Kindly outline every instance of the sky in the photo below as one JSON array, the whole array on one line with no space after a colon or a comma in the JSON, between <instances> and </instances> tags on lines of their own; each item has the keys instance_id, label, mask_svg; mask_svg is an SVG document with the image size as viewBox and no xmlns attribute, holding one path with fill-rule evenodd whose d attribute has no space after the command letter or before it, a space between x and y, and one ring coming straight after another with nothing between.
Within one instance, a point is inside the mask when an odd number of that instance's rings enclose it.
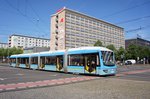
<instances>
[{"instance_id":1,"label":"sky","mask_svg":"<svg viewBox=\"0 0 150 99\"><path fill-rule=\"evenodd\" d=\"M125 39L127 39L136 38L137 36L150 41L150 0L0 0L0 42L7 43L8 41L8 37L13 34L18 34L37 37L46 38L50 39L50 21L51 15L57 12L57 11L65 6L65 7L91 16L97 18L124 28Z\"/></svg>"}]
</instances>

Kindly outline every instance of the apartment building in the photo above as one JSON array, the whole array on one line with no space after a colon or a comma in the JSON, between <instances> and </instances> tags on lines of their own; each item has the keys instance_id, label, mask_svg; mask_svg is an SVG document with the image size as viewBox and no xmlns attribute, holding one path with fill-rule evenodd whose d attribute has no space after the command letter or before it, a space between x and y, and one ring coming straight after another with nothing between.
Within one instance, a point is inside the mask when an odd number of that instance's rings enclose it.
<instances>
[{"instance_id":1,"label":"apartment building","mask_svg":"<svg viewBox=\"0 0 150 99\"><path fill-rule=\"evenodd\" d=\"M76 11L74 11L64 7L51 16L51 39L50 44L51 50L59 50L63 49L80 47L85 46L93 46L97 40L99 40L106 46L110 44L113 44L118 50L121 46L125 48L124 31L124 29L123 28L110 23L104 21L90 16Z\"/></svg>"},{"instance_id":2,"label":"apartment building","mask_svg":"<svg viewBox=\"0 0 150 99\"><path fill-rule=\"evenodd\" d=\"M41 38L28 36L20 35L13 34L13 36L12 34L9 38L9 42L8 40L9 44L9 47L15 47L13 46L22 48L35 47L49 47L50 45L50 39Z\"/></svg>"},{"instance_id":3,"label":"apartment building","mask_svg":"<svg viewBox=\"0 0 150 99\"><path fill-rule=\"evenodd\" d=\"M8 48L8 43L1 43L0 41L0 48Z\"/></svg>"}]
</instances>

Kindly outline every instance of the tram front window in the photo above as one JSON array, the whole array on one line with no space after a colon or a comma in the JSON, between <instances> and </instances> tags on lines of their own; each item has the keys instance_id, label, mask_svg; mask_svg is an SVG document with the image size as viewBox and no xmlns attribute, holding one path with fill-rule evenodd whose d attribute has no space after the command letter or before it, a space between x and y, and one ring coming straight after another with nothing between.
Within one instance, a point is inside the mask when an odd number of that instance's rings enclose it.
<instances>
[{"instance_id":1,"label":"tram front window","mask_svg":"<svg viewBox=\"0 0 150 99\"><path fill-rule=\"evenodd\" d=\"M114 66L115 64L114 56L113 52L106 51L102 51L102 56L104 65L109 66Z\"/></svg>"}]
</instances>

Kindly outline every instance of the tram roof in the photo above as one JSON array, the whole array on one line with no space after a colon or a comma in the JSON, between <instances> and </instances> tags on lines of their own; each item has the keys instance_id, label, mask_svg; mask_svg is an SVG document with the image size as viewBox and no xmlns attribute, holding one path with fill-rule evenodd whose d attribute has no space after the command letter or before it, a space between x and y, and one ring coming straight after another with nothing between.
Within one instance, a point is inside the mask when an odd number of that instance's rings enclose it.
<instances>
[{"instance_id":1,"label":"tram roof","mask_svg":"<svg viewBox=\"0 0 150 99\"><path fill-rule=\"evenodd\" d=\"M31 55L29 54L18 54L18 57L29 57Z\"/></svg>"},{"instance_id":2,"label":"tram roof","mask_svg":"<svg viewBox=\"0 0 150 99\"><path fill-rule=\"evenodd\" d=\"M15 58L19 55L11 55L10 58Z\"/></svg>"},{"instance_id":3,"label":"tram roof","mask_svg":"<svg viewBox=\"0 0 150 99\"><path fill-rule=\"evenodd\" d=\"M57 50L59 51L54 51L42 52L41 51L40 56L47 56L51 55L51 56L55 55L59 55L64 54L65 50Z\"/></svg>"},{"instance_id":4,"label":"tram roof","mask_svg":"<svg viewBox=\"0 0 150 99\"><path fill-rule=\"evenodd\" d=\"M104 51L111 51L111 52L113 51L109 49L104 47L80 47L78 48L74 48L68 49L68 51L72 51L83 50L91 50Z\"/></svg>"},{"instance_id":5,"label":"tram roof","mask_svg":"<svg viewBox=\"0 0 150 99\"><path fill-rule=\"evenodd\" d=\"M21 54L13 55L10 56L10 58L23 57L27 57L32 56L30 57L35 57L40 55L41 56L47 56L52 55L50 56L56 55L60 55L64 54L65 50L59 50L57 51L49 51L37 53ZM85 51L85 53L88 52L102 51L109 51L113 52L109 49L104 47L81 47L77 48L72 48L67 50L70 52L74 51L72 52L77 51Z\"/></svg>"}]
</instances>

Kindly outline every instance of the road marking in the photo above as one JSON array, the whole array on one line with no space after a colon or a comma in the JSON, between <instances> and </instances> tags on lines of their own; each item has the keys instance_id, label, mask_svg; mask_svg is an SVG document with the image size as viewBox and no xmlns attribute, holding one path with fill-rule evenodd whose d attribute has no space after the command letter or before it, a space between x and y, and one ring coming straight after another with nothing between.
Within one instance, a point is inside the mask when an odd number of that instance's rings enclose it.
<instances>
[{"instance_id":1,"label":"road marking","mask_svg":"<svg viewBox=\"0 0 150 99\"><path fill-rule=\"evenodd\" d=\"M0 80L5 80L2 78L0 78Z\"/></svg>"},{"instance_id":2,"label":"road marking","mask_svg":"<svg viewBox=\"0 0 150 99\"><path fill-rule=\"evenodd\" d=\"M23 74L19 73L14 75L18 75L21 76L25 74Z\"/></svg>"},{"instance_id":3,"label":"road marking","mask_svg":"<svg viewBox=\"0 0 150 99\"><path fill-rule=\"evenodd\" d=\"M1 81L2 79L2 81L8 78L0 78Z\"/></svg>"},{"instance_id":4,"label":"road marking","mask_svg":"<svg viewBox=\"0 0 150 99\"><path fill-rule=\"evenodd\" d=\"M57 76L57 74L53 75L49 75L52 76Z\"/></svg>"}]
</instances>

